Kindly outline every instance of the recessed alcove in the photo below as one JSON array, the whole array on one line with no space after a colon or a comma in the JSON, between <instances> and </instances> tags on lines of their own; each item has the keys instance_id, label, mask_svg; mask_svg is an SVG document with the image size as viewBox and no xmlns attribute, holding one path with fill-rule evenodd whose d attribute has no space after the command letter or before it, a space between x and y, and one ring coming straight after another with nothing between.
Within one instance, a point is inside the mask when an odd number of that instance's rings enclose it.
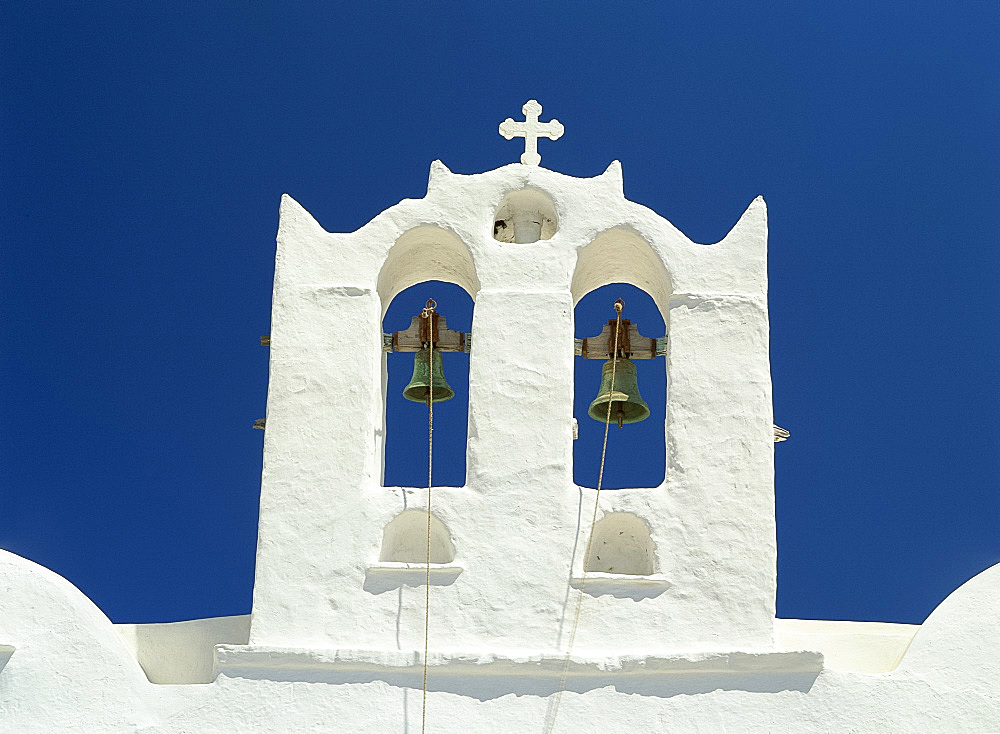
<instances>
[{"instance_id":1,"label":"recessed alcove","mask_svg":"<svg viewBox=\"0 0 1000 734\"><path fill-rule=\"evenodd\" d=\"M434 280L457 284L473 298L481 287L470 251L462 239L452 231L431 225L422 225L408 230L399 237L389 250L378 275L377 288L384 315L397 294L421 282Z\"/></svg>"},{"instance_id":2,"label":"recessed alcove","mask_svg":"<svg viewBox=\"0 0 1000 734\"><path fill-rule=\"evenodd\" d=\"M591 572L640 576L648 576L655 573L655 555L649 529L644 521L633 513L613 512L606 515L595 524L592 532L589 555L585 562L585 572Z\"/></svg>"},{"instance_id":3,"label":"recessed alcove","mask_svg":"<svg viewBox=\"0 0 1000 734\"><path fill-rule=\"evenodd\" d=\"M590 541L588 557L582 562L576 561L570 584L593 596L610 595L621 598L630 598L636 601L660 595L672 585L663 574L657 572L655 551L646 522L634 514L627 512L613 512L607 514L594 525Z\"/></svg>"},{"instance_id":4,"label":"recessed alcove","mask_svg":"<svg viewBox=\"0 0 1000 734\"><path fill-rule=\"evenodd\" d=\"M529 244L537 241L550 239L558 229L558 222L554 202L545 192L535 188L526 188L506 194L494 216L493 238L502 242Z\"/></svg>"},{"instance_id":5,"label":"recessed alcove","mask_svg":"<svg viewBox=\"0 0 1000 734\"><path fill-rule=\"evenodd\" d=\"M427 559L427 511L411 509L401 513L387 524L383 532L383 539L379 558L379 562L416 563L425 563ZM438 518L431 514L430 523L430 562L438 564L452 563L455 557L455 549L448 529Z\"/></svg>"},{"instance_id":6,"label":"recessed alcove","mask_svg":"<svg viewBox=\"0 0 1000 734\"><path fill-rule=\"evenodd\" d=\"M381 593L404 584L413 586L426 583L429 575L431 585L446 585L452 583L462 571L462 567L455 564L455 549L450 533L444 523L432 513L430 517L430 556L428 564L427 547L428 512L422 510L410 509L402 512L384 527L379 560L368 567L364 588L373 593Z\"/></svg>"}]
</instances>

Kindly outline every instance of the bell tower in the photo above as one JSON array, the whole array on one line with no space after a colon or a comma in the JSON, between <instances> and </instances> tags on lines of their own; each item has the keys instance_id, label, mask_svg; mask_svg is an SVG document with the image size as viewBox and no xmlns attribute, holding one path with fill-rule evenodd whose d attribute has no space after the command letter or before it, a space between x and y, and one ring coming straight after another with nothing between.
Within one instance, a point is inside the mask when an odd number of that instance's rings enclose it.
<instances>
[{"instance_id":1,"label":"bell tower","mask_svg":"<svg viewBox=\"0 0 1000 734\"><path fill-rule=\"evenodd\" d=\"M432 162L426 196L393 205L354 233L328 233L291 197L281 199L270 339L270 365L255 586L249 647L220 652L219 667L237 670L265 651L310 649L330 651L324 664L409 665L423 654L426 580L430 578L429 648L436 665L449 665L464 655L557 658L566 651L576 595L582 595L574 649L602 654L665 654L688 650L769 650L773 645L776 552L773 495L773 437L768 342L765 204L755 199L722 242L695 244L657 213L624 198L620 163L593 178L573 178L541 167L536 137L559 138L563 125L538 122L539 105L525 105L526 123L504 122L500 133L528 140L522 161L474 176L453 174L439 161ZM385 400L385 362L394 340L381 332L381 319L392 297L412 284L433 279L460 284L476 301L471 333L447 336L470 359L467 485L435 488L428 522L428 488L381 486ZM630 340L592 407L592 416L626 424L649 415L644 403L628 398L629 357L663 360L669 381L666 409L666 477L660 486L600 492L573 484L573 358L585 348L574 340L573 305L588 292L613 281L629 283L651 295L663 317L667 333L645 334L626 322L617 337ZM614 320L585 347L607 359ZM433 548L429 572L423 557L425 545Z\"/></svg>"}]
</instances>

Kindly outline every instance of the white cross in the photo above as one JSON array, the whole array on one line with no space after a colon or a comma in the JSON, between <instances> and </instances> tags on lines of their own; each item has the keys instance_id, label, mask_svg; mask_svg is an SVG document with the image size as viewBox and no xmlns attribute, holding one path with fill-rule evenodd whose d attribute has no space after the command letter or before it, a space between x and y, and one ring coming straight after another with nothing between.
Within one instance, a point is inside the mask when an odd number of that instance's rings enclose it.
<instances>
[{"instance_id":1,"label":"white cross","mask_svg":"<svg viewBox=\"0 0 1000 734\"><path fill-rule=\"evenodd\" d=\"M520 158L521 163L527 165L540 165L541 157L537 151L537 138L544 137L555 140L562 136L565 128L556 118L544 123L540 123L538 118L542 111L542 107L537 101L532 99L526 102L521 109L526 118L525 122L516 122L512 118L508 118L499 125L499 132L505 139L510 140L515 137L525 137L525 151Z\"/></svg>"}]
</instances>

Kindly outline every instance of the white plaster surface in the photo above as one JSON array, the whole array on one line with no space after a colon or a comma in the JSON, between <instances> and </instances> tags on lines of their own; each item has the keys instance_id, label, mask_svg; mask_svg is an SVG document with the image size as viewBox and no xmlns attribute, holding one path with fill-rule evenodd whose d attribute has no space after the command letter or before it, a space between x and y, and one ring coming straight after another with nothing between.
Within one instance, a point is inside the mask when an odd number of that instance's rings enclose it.
<instances>
[{"instance_id":1,"label":"white plaster surface","mask_svg":"<svg viewBox=\"0 0 1000 734\"><path fill-rule=\"evenodd\" d=\"M115 627L151 682L159 684L208 683L214 679L214 647L220 644L247 644L249 637L250 615L233 616L156 624L119 624Z\"/></svg>"},{"instance_id":2,"label":"white plaster surface","mask_svg":"<svg viewBox=\"0 0 1000 734\"><path fill-rule=\"evenodd\" d=\"M0 672L4 668L12 655L16 649L13 645L0 645Z\"/></svg>"},{"instance_id":3,"label":"white plaster surface","mask_svg":"<svg viewBox=\"0 0 1000 734\"><path fill-rule=\"evenodd\" d=\"M918 629L919 625L868 622L784 619L775 619L776 645L782 649L803 649L816 650L824 654L826 666L831 669L870 673L880 673L894 670L906 651Z\"/></svg>"},{"instance_id":4,"label":"white plaster surface","mask_svg":"<svg viewBox=\"0 0 1000 734\"><path fill-rule=\"evenodd\" d=\"M434 490L434 517L441 523L444 558L431 575L428 732L541 732L557 700L556 732L1000 732L1000 565L989 569L954 592L915 633L908 626L775 619L774 451L768 347L765 205L755 199L721 243L696 245L655 212L624 199L618 163L596 178L578 179L521 163L467 177L434 162L425 198L401 201L354 233L327 233L290 197L282 198L273 300L270 373L253 609L250 616L167 624L115 626L79 591L52 571L0 551L0 644L16 650L0 673L0 732L419 732L425 569L382 557L385 527L407 510L427 511L426 489L382 486L384 360L380 321L392 297L407 286L432 278L458 283L475 298L466 485ZM599 516L634 515L650 532L634 540L649 562L636 574L595 573L579 588L594 492L572 483L573 306L587 291L620 280L647 290L668 326L667 471L661 486L601 492ZM524 188L540 191L553 206L533 243L495 239L495 214ZM579 631L567 666L566 648L578 593L583 593Z\"/></svg>"},{"instance_id":5,"label":"white plaster surface","mask_svg":"<svg viewBox=\"0 0 1000 734\"><path fill-rule=\"evenodd\" d=\"M381 487L384 377L380 319L393 295L416 282L433 278L458 283L475 298L466 486L436 489L434 514L448 528L462 574L455 583L434 589L435 626L454 649L558 651L564 642L570 566L582 561L594 493L572 482L573 306L584 294L608 282L628 281L650 292L668 325L667 476L660 487L602 493L601 513L630 512L648 524L656 568L673 582L663 593L637 601L604 595L583 606L577 645L649 653L695 647L771 647L773 640L775 561L773 454L766 298L766 221L763 200L753 202L727 237L715 245L695 245L659 215L624 198L619 164L594 179L580 179L518 163L479 175L457 175L434 163L425 199L401 201L352 234L328 234L294 200L284 197L279 229L271 335L271 359L257 572L250 640L253 645L381 648L398 637L399 647L417 649L423 635L421 591L373 594L365 589L366 570L379 558L383 529L402 510L427 508L425 489ZM494 216L502 202L523 189L538 189L553 204L558 227L551 237L530 244L494 240Z\"/></svg>"}]
</instances>

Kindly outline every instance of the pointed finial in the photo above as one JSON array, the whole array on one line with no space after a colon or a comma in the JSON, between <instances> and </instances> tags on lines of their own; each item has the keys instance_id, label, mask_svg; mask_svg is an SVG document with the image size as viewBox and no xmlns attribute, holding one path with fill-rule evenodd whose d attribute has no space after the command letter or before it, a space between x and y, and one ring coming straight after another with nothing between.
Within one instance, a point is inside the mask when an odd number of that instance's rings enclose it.
<instances>
[{"instance_id":1,"label":"pointed finial","mask_svg":"<svg viewBox=\"0 0 1000 734\"><path fill-rule=\"evenodd\" d=\"M499 133L507 140L517 137L525 137L525 151L520 158L521 163L527 165L540 165L541 157L537 151L537 138L544 137L555 140L562 136L565 128L556 118L542 124L538 119L542 111L542 107L535 99L526 101L521 110L526 119L522 122L516 122L512 118L508 118L499 125Z\"/></svg>"}]
</instances>

